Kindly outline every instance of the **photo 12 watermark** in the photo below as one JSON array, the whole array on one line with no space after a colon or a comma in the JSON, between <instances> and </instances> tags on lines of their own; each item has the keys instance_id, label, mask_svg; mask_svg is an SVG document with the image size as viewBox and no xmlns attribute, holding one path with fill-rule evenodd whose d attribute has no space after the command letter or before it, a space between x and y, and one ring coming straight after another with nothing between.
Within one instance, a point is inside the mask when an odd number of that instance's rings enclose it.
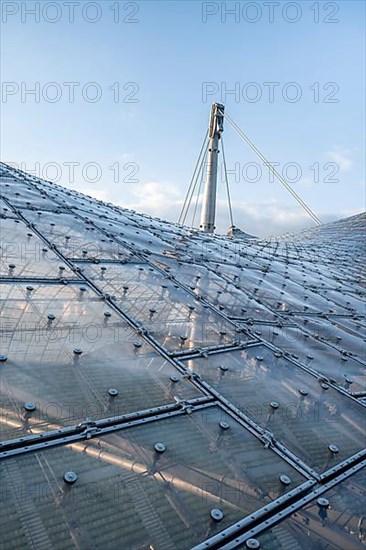
<instances>
[{"instance_id":1,"label":"photo 12 watermark","mask_svg":"<svg viewBox=\"0 0 366 550\"><path fill-rule=\"evenodd\" d=\"M203 103L218 101L225 103L229 100L235 103L284 103L298 103L301 101L310 101L314 103L338 104L340 100L340 87L338 83L333 81L325 82L312 82L307 85L292 81L282 83L277 81L249 82L229 82L225 81L219 82L211 81L209 82L202 82L201 89L201 99Z\"/></svg>"},{"instance_id":2,"label":"photo 12 watermark","mask_svg":"<svg viewBox=\"0 0 366 550\"><path fill-rule=\"evenodd\" d=\"M54 81L50 82L38 82L40 81L28 82L4 81L1 85L1 103L19 102L25 104L26 103L49 103L53 104L61 102L70 104L81 103L95 104L104 101L111 101L114 103L138 103L140 89L138 83L129 81L127 82L116 82L109 84L103 84L96 82L84 82L70 81L58 82Z\"/></svg>"},{"instance_id":3,"label":"photo 12 watermark","mask_svg":"<svg viewBox=\"0 0 366 550\"><path fill-rule=\"evenodd\" d=\"M272 24L283 22L290 24L294 24L304 21L318 24L322 23L327 24L337 24L340 20L340 7L338 2L313 2L306 0L301 2L257 1L240 1L224 2L214 1L202 2L201 7L201 21L206 24L217 22L225 24L233 23L240 24L268 23Z\"/></svg>"},{"instance_id":4,"label":"photo 12 watermark","mask_svg":"<svg viewBox=\"0 0 366 550\"><path fill-rule=\"evenodd\" d=\"M338 163L334 162L323 162L315 161L306 166L297 161L290 161L283 163L276 161L263 162L261 163L254 161L245 163L238 161L234 162L227 161L218 164L218 173L221 183L225 183L228 176L230 182L241 183L239 182L254 183L274 183L276 179L273 172L272 167L276 169L287 182L292 184L304 182L307 184L316 183L332 184L339 183L338 175L340 171L340 167Z\"/></svg>"},{"instance_id":5,"label":"photo 12 watermark","mask_svg":"<svg viewBox=\"0 0 366 550\"><path fill-rule=\"evenodd\" d=\"M98 2L92 1L32 1L29 0L25 1L5 1L1 2L1 20L3 24L14 22L20 22L24 24L39 23L53 24L62 23L75 23L84 22L90 24L96 24L102 21L117 24L138 24L140 21L139 17L141 4L138 2L118 0L113 2L107 0Z\"/></svg>"},{"instance_id":6,"label":"photo 12 watermark","mask_svg":"<svg viewBox=\"0 0 366 550\"><path fill-rule=\"evenodd\" d=\"M131 161L122 163L118 161L114 161L111 165L107 166L95 161L91 161L83 163L73 160L71 161L65 161L61 163L54 161L43 163L37 161L31 165L24 161L16 162L10 161L6 163L13 168L20 170L39 179L44 180L50 183L56 183L60 182L72 184L82 181L83 183L94 184L99 182L104 179L110 182L117 183L137 184L139 181L138 175L140 171L140 167L138 163Z\"/></svg>"}]
</instances>

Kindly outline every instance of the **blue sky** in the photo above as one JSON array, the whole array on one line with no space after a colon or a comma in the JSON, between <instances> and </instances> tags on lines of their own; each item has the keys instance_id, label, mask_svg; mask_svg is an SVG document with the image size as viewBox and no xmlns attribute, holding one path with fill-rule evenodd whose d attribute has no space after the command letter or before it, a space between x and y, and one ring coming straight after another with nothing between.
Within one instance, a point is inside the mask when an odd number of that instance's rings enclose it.
<instances>
[{"instance_id":1,"label":"blue sky","mask_svg":"<svg viewBox=\"0 0 366 550\"><path fill-rule=\"evenodd\" d=\"M171 220L177 221L206 128L212 101L223 101L228 112L270 161L279 163L279 170L294 179L293 188L324 221L363 211L365 207L364 139L365 41L364 27L365 5L363 1L319 2L231 2L167 1L119 2L106 0L102 2L75 2L73 21L70 16L70 2L2 2L2 161L16 163L28 171L35 169L39 175L103 199ZM235 225L262 236L301 228L312 224L290 195L268 177L268 172L226 123L224 137L228 170L237 171L230 176ZM220 183L218 210L218 230L224 232L229 223L224 186ZM273 102L269 97L269 82L275 83ZM39 10L39 23L28 10ZM211 94L205 94L206 83L210 83ZM74 101L70 102L70 90L74 87ZM25 93L32 88L37 90L36 95ZM70 163L75 163L73 178ZM270 23L270 7L274 12ZM96 93L102 96L93 102Z\"/></svg>"}]
</instances>

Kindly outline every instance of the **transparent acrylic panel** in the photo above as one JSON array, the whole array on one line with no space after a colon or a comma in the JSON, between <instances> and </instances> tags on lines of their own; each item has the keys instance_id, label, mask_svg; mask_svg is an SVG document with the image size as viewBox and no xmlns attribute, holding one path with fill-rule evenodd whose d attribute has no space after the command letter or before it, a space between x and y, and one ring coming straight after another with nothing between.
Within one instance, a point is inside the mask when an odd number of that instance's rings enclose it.
<instances>
[{"instance_id":1,"label":"transparent acrylic panel","mask_svg":"<svg viewBox=\"0 0 366 550\"><path fill-rule=\"evenodd\" d=\"M308 332L312 333L317 338L335 346L340 349L349 351L351 355L357 357L362 361L366 361L366 352L365 348L366 334L366 330L365 317L356 315L342 316L331 315L326 317L298 316L293 316L293 321L302 327Z\"/></svg>"},{"instance_id":2,"label":"transparent acrylic panel","mask_svg":"<svg viewBox=\"0 0 366 550\"><path fill-rule=\"evenodd\" d=\"M25 277L58 278L71 277L73 274L69 267L42 241L34 231L21 221L11 218L1 218L0 223L1 239L0 272L2 277Z\"/></svg>"},{"instance_id":3,"label":"transparent acrylic panel","mask_svg":"<svg viewBox=\"0 0 366 550\"><path fill-rule=\"evenodd\" d=\"M186 361L187 367L199 375L264 429L272 433L274 437L313 469L323 472L361 450L364 446L366 430L366 419L363 406L325 384L324 386L315 378L283 357L276 357L270 349L260 345L237 351L209 355L207 358L199 358ZM328 445L336 445L339 451L334 454L329 450Z\"/></svg>"},{"instance_id":4,"label":"transparent acrylic panel","mask_svg":"<svg viewBox=\"0 0 366 550\"><path fill-rule=\"evenodd\" d=\"M38 190L30 184L17 181L15 185L8 182L4 182L3 178L0 177L0 191L9 201L13 207L20 208L30 209L34 208L39 209L44 209L53 208L55 205L53 201L49 198L47 196L43 190Z\"/></svg>"},{"instance_id":5,"label":"transparent acrylic panel","mask_svg":"<svg viewBox=\"0 0 366 550\"><path fill-rule=\"evenodd\" d=\"M262 273L259 279L255 272L249 273L245 272L245 282L249 277L249 289L256 290L261 297L264 303L272 307L277 310L285 312L289 311L330 312L347 313L346 306L336 302L327 297L327 290L320 288L314 290L308 286L307 271L297 270L286 270L282 276L273 271Z\"/></svg>"},{"instance_id":6,"label":"transparent acrylic panel","mask_svg":"<svg viewBox=\"0 0 366 550\"><path fill-rule=\"evenodd\" d=\"M346 333L350 332L351 335L356 335L359 336L360 334L363 339L366 331L366 315L353 315L355 316L339 317L335 316L332 320L337 326L341 330L346 332Z\"/></svg>"},{"instance_id":7,"label":"transparent acrylic panel","mask_svg":"<svg viewBox=\"0 0 366 550\"><path fill-rule=\"evenodd\" d=\"M128 261L131 257L132 253L113 239L100 232L91 222L85 221L75 214L63 213L56 214L49 212L27 212L25 215L28 221L34 224L37 230L53 244L59 249L62 254L68 258L80 258L88 260L99 259L104 258L124 261Z\"/></svg>"},{"instance_id":8,"label":"transparent acrylic panel","mask_svg":"<svg viewBox=\"0 0 366 550\"><path fill-rule=\"evenodd\" d=\"M81 291L78 285L34 285L34 291L27 291L25 285L2 285L0 287L3 300L1 307L1 353L7 356L6 362L1 363L0 380L2 413L1 418L1 439L17 437L26 433L36 433L78 423L88 418L93 420L162 405L175 402L174 397L182 399L198 397L200 392L168 362L135 334L124 321L90 290ZM24 408L24 403L36 403L37 409L29 414ZM111 388L118 389L118 395L112 398L108 393ZM179 379L176 383L170 379L173 375Z\"/></svg>"},{"instance_id":9,"label":"transparent acrylic panel","mask_svg":"<svg viewBox=\"0 0 366 550\"><path fill-rule=\"evenodd\" d=\"M361 315L365 315L366 311L365 301L366 293L364 292L358 295L353 291L347 287L342 285L341 287L335 286L323 289L324 296L326 296L330 303L334 305L332 309L336 310L339 306L352 313L357 313ZM321 289L314 288L314 292L320 291L321 293Z\"/></svg>"},{"instance_id":10,"label":"transparent acrylic panel","mask_svg":"<svg viewBox=\"0 0 366 550\"><path fill-rule=\"evenodd\" d=\"M365 361L365 346L362 339L353 337L345 332L342 337L338 336L336 327L329 323L325 323L319 318L313 319L305 319L304 327L307 331L291 326L262 326L254 332L278 348L289 354L295 359L322 375L334 380L337 384L351 392L366 390L366 365L359 361ZM354 356L357 349L360 355Z\"/></svg>"},{"instance_id":11,"label":"transparent acrylic panel","mask_svg":"<svg viewBox=\"0 0 366 550\"><path fill-rule=\"evenodd\" d=\"M292 515L289 519L282 522L276 526L256 537L260 542L262 550L286 550L290 548L295 550L340 550L364 550L366 542L365 518L366 514L366 470L361 470L321 496L329 501L329 508L321 507L314 501Z\"/></svg>"},{"instance_id":12,"label":"transparent acrylic panel","mask_svg":"<svg viewBox=\"0 0 366 550\"><path fill-rule=\"evenodd\" d=\"M301 311L305 311L309 310L314 311L320 308L328 308L328 302L321 299L316 295L310 297L303 287L303 282L301 278L301 272L297 272L297 281L292 281L286 271L283 275L276 271L278 265L264 265L261 268L246 261L241 267L235 266L225 266L223 269L225 276L229 276L237 288L243 292L248 293L258 301L275 313L284 313L290 310ZM310 307L308 304L309 299Z\"/></svg>"},{"instance_id":13,"label":"transparent acrylic panel","mask_svg":"<svg viewBox=\"0 0 366 550\"><path fill-rule=\"evenodd\" d=\"M168 237L165 236L166 241L162 239L160 230L153 228L152 224L146 224L138 220L134 222L125 217L125 221L122 220L112 212L99 218L96 213L88 214L89 219L93 221L97 226L102 228L106 231L110 232L118 238L129 243L137 251L143 251L149 254L154 253L163 254L168 251L173 252L172 240L173 234ZM117 217L117 220L113 219Z\"/></svg>"},{"instance_id":14,"label":"transparent acrylic panel","mask_svg":"<svg viewBox=\"0 0 366 550\"><path fill-rule=\"evenodd\" d=\"M229 317L240 318L248 317L263 320L274 320L276 316L251 297L246 294L243 285L240 289L223 278L221 271L210 265L210 269L196 264L177 263L172 260L166 260L165 265L168 270L176 275L176 279L188 287L198 296L204 298Z\"/></svg>"},{"instance_id":15,"label":"transparent acrylic panel","mask_svg":"<svg viewBox=\"0 0 366 550\"><path fill-rule=\"evenodd\" d=\"M6 202L2 199L0 199L0 214L1 218L4 217L9 218L13 218L17 217L13 212ZM0 219L0 224L1 224L1 220Z\"/></svg>"},{"instance_id":16,"label":"transparent acrylic panel","mask_svg":"<svg viewBox=\"0 0 366 550\"><path fill-rule=\"evenodd\" d=\"M140 323L168 350L183 350L201 347L210 347L225 344L230 344L237 340L249 339L243 334L237 334L231 324L180 288L169 276L165 277L155 269L141 264L105 264L101 263L98 265L86 264L82 266L83 272L86 276L92 279L97 286L112 297L124 312Z\"/></svg>"},{"instance_id":17,"label":"transparent acrylic panel","mask_svg":"<svg viewBox=\"0 0 366 550\"><path fill-rule=\"evenodd\" d=\"M77 213L89 212L93 211L98 213L101 212L106 212L106 210L98 200L89 198L82 194L72 190L67 190L61 187L58 187L55 193L55 188L46 190L47 196L56 203L68 210Z\"/></svg>"},{"instance_id":18,"label":"transparent acrylic panel","mask_svg":"<svg viewBox=\"0 0 366 550\"><path fill-rule=\"evenodd\" d=\"M3 541L15 540L21 548L31 547L30 540L42 540L46 548L112 548L120 547L132 550L151 548L162 550L186 550L301 484L306 480L231 418L214 406L185 416L177 416L127 429L94 439L3 461L1 468L1 480L4 491L2 505ZM73 485L65 484L63 477L70 470L79 477ZM223 512L222 521L213 521L210 510L218 508ZM278 478L283 474L291 478L290 486L283 485ZM165 452L157 453L153 447L159 442L165 446ZM219 425L220 421L229 423L229 429L223 430Z\"/></svg>"}]
</instances>

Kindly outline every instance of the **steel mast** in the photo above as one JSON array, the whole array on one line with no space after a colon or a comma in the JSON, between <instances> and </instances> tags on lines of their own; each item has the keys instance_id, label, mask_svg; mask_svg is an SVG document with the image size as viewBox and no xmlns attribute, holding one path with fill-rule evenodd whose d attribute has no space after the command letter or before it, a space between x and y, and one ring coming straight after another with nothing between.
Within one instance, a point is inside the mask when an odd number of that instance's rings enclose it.
<instances>
[{"instance_id":1,"label":"steel mast","mask_svg":"<svg viewBox=\"0 0 366 550\"><path fill-rule=\"evenodd\" d=\"M218 147L220 138L223 131L224 105L217 103L212 103L209 127L209 143L206 178L205 185L200 226L200 230L207 233L214 233L215 227L216 201L217 180L218 158L219 151Z\"/></svg>"}]
</instances>

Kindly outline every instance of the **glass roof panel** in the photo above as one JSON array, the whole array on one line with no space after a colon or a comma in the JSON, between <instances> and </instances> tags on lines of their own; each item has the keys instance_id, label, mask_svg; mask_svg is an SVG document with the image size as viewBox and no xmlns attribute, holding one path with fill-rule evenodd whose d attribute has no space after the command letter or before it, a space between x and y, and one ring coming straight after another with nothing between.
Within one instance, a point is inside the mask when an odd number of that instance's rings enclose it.
<instances>
[{"instance_id":1,"label":"glass roof panel","mask_svg":"<svg viewBox=\"0 0 366 550\"><path fill-rule=\"evenodd\" d=\"M108 259L127 260L131 257L131 253L124 247L111 238L101 232L91 223L87 221L83 221L78 215L63 212L57 213L44 211L39 213L30 211L25 214L28 221L34 224L35 228L39 231L68 258L98 259L103 258Z\"/></svg>"},{"instance_id":2,"label":"glass roof panel","mask_svg":"<svg viewBox=\"0 0 366 550\"><path fill-rule=\"evenodd\" d=\"M21 221L11 218L2 218L0 221L0 227L2 240L0 262L0 272L1 276L10 277L30 277L53 278L58 279L72 275L71 270L38 236L31 228Z\"/></svg>"},{"instance_id":3,"label":"glass roof panel","mask_svg":"<svg viewBox=\"0 0 366 550\"><path fill-rule=\"evenodd\" d=\"M235 287L239 285L239 281L235 281L235 285L230 283L222 277L222 273L213 266L209 268L195 264L187 264L180 262L178 269L176 263L172 260L165 260L166 267L174 274L177 280L191 289L196 295L201 297L210 302L227 316L237 318L249 317L262 320L274 320L277 316L264 307L253 298L247 295L243 288Z\"/></svg>"},{"instance_id":4,"label":"glass roof panel","mask_svg":"<svg viewBox=\"0 0 366 550\"><path fill-rule=\"evenodd\" d=\"M0 191L11 203L13 207L19 208L32 209L32 208L43 209L54 208L55 204L45 193L42 189L38 190L29 184L17 180L15 185L8 181L4 182L3 177L1 177L0 184Z\"/></svg>"},{"instance_id":5,"label":"glass roof panel","mask_svg":"<svg viewBox=\"0 0 366 550\"><path fill-rule=\"evenodd\" d=\"M127 429L94 439L6 460L1 465L1 481L6 490L2 503L3 541L14 540L24 548L35 537L41 537L51 547L64 548L72 546L114 548L118 545L133 550L148 548L187 550L197 542L203 540L289 491L307 480L270 450L264 448L261 442L218 408L212 407L187 415L177 416ZM79 477L73 486L64 482L63 477L70 470ZM215 521L210 514L213 509L219 509L223 514L221 521ZM287 487L279 479L279 475L287 475L291 481ZM155 450L156 443L164 444L165 452ZM230 427L223 431L218 422L227 422Z\"/></svg>"},{"instance_id":6,"label":"glass roof panel","mask_svg":"<svg viewBox=\"0 0 366 550\"><path fill-rule=\"evenodd\" d=\"M2 368L0 389L2 407L1 438L5 439L76 424L89 418L95 419L114 416L175 402L174 398L187 399L202 395L187 379L182 377L177 369L138 337L117 314L85 286L67 285L33 285L34 290L28 292L25 285L2 285L0 290L4 300L1 307L1 348L7 359ZM27 413L23 406L29 402L36 404L36 412ZM119 395L110 397L109 392L110 388L117 389ZM81 356L73 350L82 350ZM171 381L171 376L177 377L177 381Z\"/></svg>"},{"instance_id":7,"label":"glass roof panel","mask_svg":"<svg viewBox=\"0 0 366 550\"><path fill-rule=\"evenodd\" d=\"M272 351L264 346L253 346L247 349L211 355L207 357L188 360L187 365L190 370L199 374L225 397L264 429L273 434L275 439L283 444L310 467L322 473L361 450L364 445L366 430L366 421L363 407L282 357L276 357ZM331 453L328 445L337 445L337 453Z\"/></svg>"},{"instance_id":8,"label":"glass roof panel","mask_svg":"<svg viewBox=\"0 0 366 550\"><path fill-rule=\"evenodd\" d=\"M174 248L172 245L172 237L175 238L171 233L167 236L162 238L162 232L150 223L145 223L138 219L135 222L132 218L117 216L111 216L104 215L104 219L95 215L95 213L92 213L87 216L99 227L114 234L118 238L129 243L129 245L138 250L142 250L149 254L155 253L160 254L164 254L169 251L174 253ZM113 219L117 217L117 220Z\"/></svg>"},{"instance_id":9,"label":"glass roof panel","mask_svg":"<svg viewBox=\"0 0 366 550\"><path fill-rule=\"evenodd\" d=\"M257 333L268 342L289 354L294 358L318 373L336 381L337 384L351 392L366 390L366 365L361 363L365 361L365 347L362 339L354 337L346 332L340 337L336 336L337 332L335 327L329 323L325 323L318 318L314 319L307 318L304 325L306 332L290 325L281 326L261 326ZM346 350L358 350L360 355L353 358Z\"/></svg>"},{"instance_id":10,"label":"glass roof panel","mask_svg":"<svg viewBox=\"0 0 366 550\"><path fill-rule=\"evenodd\" d=\"M256 537L260 542L262 550L286 550L290 548L295 550L307 550L311 549L318 550L361 550L365 548L366 538L365 520L366 522L366 470L355 474L332 489L324 493L321 498L327 499L329 503L329 508L319 506L315 501L296 512L287 520Z\"/></svg>"},{"instance_id":11,"label":"glass roof panel","mask_svg":"<svg viewBox=\"0 0 366 550\"><path fill-rule=\"evenodd\" d=\"M155 269L141 264L105 264L101 263L98 265L86 264L82 266L83 272L86 276L91 278L103 291L111 295L124 312L140 323L167 349L172 351L200 347L209 347L226 344L232 344L238 339L242 340L249 339L243 334L238 335L232 325L209 308L205 306L179 287L169 276L165 276Z\"/></svg>"},{"instance_id":12,"label":"glass roof panel","mask_svg":"<svg viewBox=\"0 0 366 550\"><path fill-rule=\"evenodd\" d=\"M13 218L17 217L13 212L6 202L2 199L0 197L0 216L2 217ZM1 219L0 221L0 229L1 227Z\"/></svg>"},{"instance_id":13,"label":"glass roof panel","mask_svg":"<svg viewBox=\"0 0 366 550\"><path fill-rule=\"evenodd\" d=\"M261 538L262 546L280 550L304 548L358 548L366 528L359 503L359 484L341 484L340 465L346 476L360 456L365 439L365 331L366 325L365 214L295 234L261 240L242 234L241 238L212 235L118 207L26 174L1 164L0 169L0 222L2 239L0 285L0 357L1 439L10 440L0 452L2 460L0 512L1 548L126 548L134 550L187 550L225 529L245 517L250 524L262 521L254 512L261 509L268 519L277 519L279 500L273 509L269 504L282 495L300 506L298 487L324 488L321 472L339 484L339 494L332 495L325 515L309 506ZM65 482L62 475L71 470L79 476L75 484ZM253 421L249 429L241 411ZM120 416L132 412L134 421Z\"/></svg>"}]
</instances>

